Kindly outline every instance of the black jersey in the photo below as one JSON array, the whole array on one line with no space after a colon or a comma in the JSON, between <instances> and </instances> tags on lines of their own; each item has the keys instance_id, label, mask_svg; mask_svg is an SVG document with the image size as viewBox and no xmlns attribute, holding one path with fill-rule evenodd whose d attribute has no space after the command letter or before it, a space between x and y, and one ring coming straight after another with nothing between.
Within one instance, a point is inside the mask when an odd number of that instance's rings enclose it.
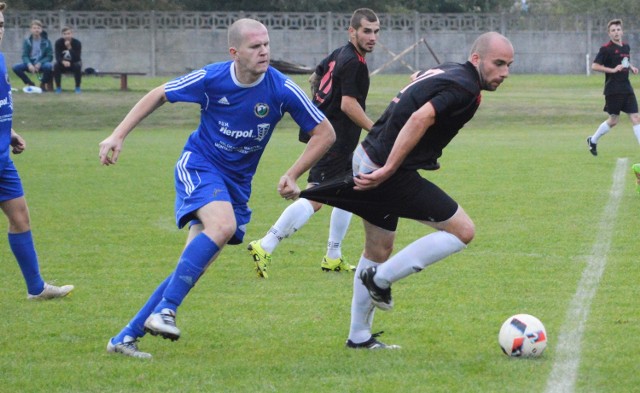
<instances>
[{"instance_id":1,"label":"black jersey","mask_svg":"<svg viewBox=\"0 0 640 393\"><path fill-rule=\"evenodd\" d=\"M626 63L626 67L622 71L614 73L605 73L604 95L633 93L633 89L629 80L630 48L628 44L623 42L622 45L618 45L611 41L601 47L593 62L609 68L614 68L619 65Z\"/></svg>"},{"instance_id":2,"label":"black jersey","mask_svg":"<svg viewBox=\"0 0 640 393\"><path fill-rule=\"evenodd\" d=\"M463 64L453 63L445 63L422 73L411 83L399 92L373 127L363 142L363 146L371 160L379 165L384 165L400 131L412 114L428 102L434 106L436 113L436 120L400 166L405 169L434 169L444 147L456 136L458 132L474 115L481 102L481 91L478 73L473 64L467 62Z\"/></svg>"},{"instance_id":3,"label":"black jersey","mask_svg":"<svg viewBox=\"0 0 640 393\"><path fill-rule=\"evenodd\" d=\"M352 121L341 109L342 96L354 97L364 110L370 83L368 67L364 56L360 55L353 44L349 42L344 46L337 49L328 56L317 66L315 73L321 78L319 88L313 99L314 104L324 113L334 128L336 135L336 140L329 151L351 154L360 140L361 128ZM308 133L300 134L300 140L304 142L308 141Z\"/></svg>"}]
</instances>

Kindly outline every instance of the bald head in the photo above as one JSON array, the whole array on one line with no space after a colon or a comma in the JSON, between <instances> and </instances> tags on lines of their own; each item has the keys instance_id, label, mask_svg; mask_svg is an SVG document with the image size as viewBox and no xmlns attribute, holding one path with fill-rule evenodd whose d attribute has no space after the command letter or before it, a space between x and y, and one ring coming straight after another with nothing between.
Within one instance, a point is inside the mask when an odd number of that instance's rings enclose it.
<instances>
[{"instance_id":1,"label":"bald head","mask_svg":"<svg viewBox=\"0 0 640 393\"><path fill-rule=\"evenodd\" d=\"M238 20L231 25L228 30L228 43L229 47L238 48L242 43L244 39L248 32L259 31L267 31L266 27L261 23L253 19L245 18Z\"/></svg>"},{"instance_id":2,"label":"bald head","mask_svg":"<svg viewBox=\"0 0 640 393\"><path fill-rule=\"evenodd\" d=\"M475 53L477 55L481 58L485 57L488 53L497 49L502 50L509 50L513 53L513 47L510 41L506 37L499 33L495 32L488 32L480 35L473 44L469 56L470 61Z\"/></svg>"}]
</instances>

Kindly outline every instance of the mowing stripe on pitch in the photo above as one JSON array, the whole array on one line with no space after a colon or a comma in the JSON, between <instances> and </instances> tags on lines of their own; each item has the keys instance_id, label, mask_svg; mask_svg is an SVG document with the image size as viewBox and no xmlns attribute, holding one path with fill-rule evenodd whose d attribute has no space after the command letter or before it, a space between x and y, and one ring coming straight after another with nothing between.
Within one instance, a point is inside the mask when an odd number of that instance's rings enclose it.
<instances>
[{"instance_id":1,"label":"mowing stripe on pitch","mask_svg":"<svg viewBox=\"0 0 640 393\"><path fill-rule=\"evenodd\" d=\"M590 307L605 268L610 247L617 214L624 188L625 172L628 166L628 159L619 157L613 176L613 182L609 199L601 217L595 242L575 294L572 300L559 334L555 348L555 361L548 379L546 393L569 393L574 392L580 361L581 343Z\"/></svg>"}]
</instances>

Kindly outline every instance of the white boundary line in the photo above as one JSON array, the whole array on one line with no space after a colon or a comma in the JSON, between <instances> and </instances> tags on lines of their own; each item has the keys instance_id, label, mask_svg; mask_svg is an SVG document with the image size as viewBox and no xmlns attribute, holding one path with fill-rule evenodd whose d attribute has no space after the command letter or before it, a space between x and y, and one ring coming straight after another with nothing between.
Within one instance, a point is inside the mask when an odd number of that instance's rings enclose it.
<instances>
[{"instance_id":1,"label":"white boundary line","mask_svg":"<svg viewBox=\"0 0 640 393\"><path fill-rule=\"evenodd\" d=\"M591 303L594 297L605 268L612 239L612 235L617 217L617 213L623 193L625 173L628 166L628 158L618 158L616 167L613 174L613 182L609 199L601 217L595 242L575 294L568 310L557 341L556 348L555 361L547 382L546 393L570 393L574 392L580 361L581 343Z\"/></svg>"}]
</instances>

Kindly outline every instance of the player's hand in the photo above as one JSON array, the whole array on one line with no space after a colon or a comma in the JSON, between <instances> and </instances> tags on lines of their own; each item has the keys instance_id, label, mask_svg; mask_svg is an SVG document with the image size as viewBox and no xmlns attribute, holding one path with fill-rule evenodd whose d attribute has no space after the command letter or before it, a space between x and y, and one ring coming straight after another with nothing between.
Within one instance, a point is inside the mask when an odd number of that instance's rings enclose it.
<instances>
[{"instance_id":1,"label":"player's hand","mask_svg":"<svg viewBox=\"0 0 640 393\"><path fill-rule=\"evenodd\" d=\"M100 149L99 152L99 156L100 162L104 165L113 165L117 162L119 154L122 149L123 140L112 135L104 140L99 144Z\"/></svg>"},{"instance_id":2,"label":"player's hand","mask_svg":"<svg viewBox=\"0 0 640 393\"><path fill-rule=\"evenodd\" d=\"M355 186L354 190L362 191L371 189L376 188L390 177L393 173L389 171L383 167L369 173L359 173L354 179Z\"/></svg>"},{"instance_id":3,"label":"player's hand","mask_svg":"<svg viewBox=\"0 0 640 393\"><path fill-rule=\"evenodd\" d=\"M282 198L289 200L293 200L298 198L301 191L300 190L294 179L287 175L283 175L280 179L277 189Z\"/></svg>"},{"instance_id":4,"label":"player's hand","mask_svg":"<svg viewBox=\"0 0 640 393\"><path fill-rule=\"evenodd\" d=\"M12 132L11 137L11 141L10 143L12 147L12 152L15 154L19 154L23 152L26 148L26 144L24 140L21 136L14 132Z\"/></svg>"}]
</instances>

